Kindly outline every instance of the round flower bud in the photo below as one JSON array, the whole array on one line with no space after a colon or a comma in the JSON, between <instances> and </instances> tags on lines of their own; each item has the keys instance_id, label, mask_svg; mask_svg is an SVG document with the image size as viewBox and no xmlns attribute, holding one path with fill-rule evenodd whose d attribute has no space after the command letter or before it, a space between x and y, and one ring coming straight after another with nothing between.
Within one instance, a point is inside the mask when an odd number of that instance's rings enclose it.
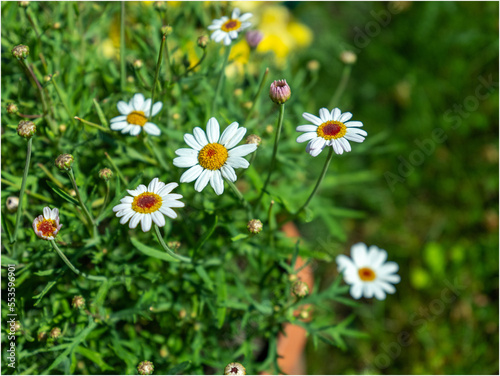
<instances>
[{"instance_id":1,"label":"round flower bud","mask_svg":"<svg viewBox=\"0 0 500 376\"><path fill-rule=\"evenodd\" d=\"M174 113L173 112L172 117L174 120L179 120L180 118L180 114L178 113Z\"/></svg>"},{"instance_id":2,"label":"round flower bud","mask_svg":"<svg viewBox=\"0 0 500 376\"><path fill-rule=\"evenodd\" d=\"M21 7L25 8L29 6L30 2L28 1L18 1L18 5Z\"/></svg>"},{"instance_id":3,"label":"round flower bud","mask_svg":"<svg viewBox=\"0 0 500 376\"><path fill-rule=\"evenodd\" d=\"M52 25L53 29L57 30L61 28L61 24L60 22L56 22Z\"/></svg>"},{"instance_id":4,"label":"round flower bud","mask_svg":"<svg viewBox=\"0 0 500 376\"><path fill-rule=\"evenodd\" d=\"M350 51L343 51L340 55L340 59L344 64L351 65L355 63L357 59L357 55L354 52Z\"/></svg>"},{"instance_id":5,"label":"round flower bud","mask_svg":"<svg viewBox=\"0 0 500 376\"><path fill-rule=\"evenodd\" d=\"M302 298L308 295L309 291L309 287L308 286L305 282L301 281L297 281L293 284L292 288L292 292L296 297L301 298Z\"/></svg>"},{"instance_id":6,"label":"round flower bud","mask_svg":"<svg viewBox=\"0 0 500 376\"><path fill-rule=\"evenodd\" d=\"M44 81L46 82L50 82L52 79L52 75L45 75L44 77Z\"/></svg>"},{"instance_id":7,"label":"round flower bud","mask_svg":"<svg viewBox=\"0 0 500 376\"><path fill-rule=\"evenodd\" d=\"M299 315L301 319L306 320L310 317L310 315L308 311L306 310L302 310Z\"/></svg>"},{"instance_id":8,"label":"round flower bud","mask_svg":"<svg viewBox=\"0 0 500 376\"><path fill-rule=\"evenodd\" d=\"M85 305L85 300L82 296L78 295L76 296L74 296L72 300L72 304L73 308L78 309L80 309L84 307Z\"/></svg>"},{"instance_id":9,"label":"round flower bud","mask_svg":"<svg viewBox=\"0 0 500 376\"><path fill-rule=\"evenodd\" d=\"M298 278L296 274L289 274L288 276L288 280L291 282L293 282L297 281Z\"/></svg>"},{"instance_id":10,"label":"round flower bud","mask_svg":"<svg viewBox=\"0 0 500 376\"><path fill-rule=\"evenodd\" d=\"M70 170L71 166L74 161L74 157L70 154L61 154L56 158L55 163L56 167L57 167L61 170Z\"/></svg>"},{"instance_id":11,"label":"round flower bud","mask_svg":"<svg viewBox=\"0 0 500 376\"><path fill-rule=\"evenodd\" d=\"M25 45L16 45L12 50L12 55L18 59L18 60L27 58L29 54L29 47Z\"/></svg>"},{"instance_id":12,"label":"round flower bud","mask_svg":"<svg viewBox=\"0 0 500 376\"><path fill-rule=\"evenodd\" d=\"M64 133L66 131L67 127L65 124L60 124L58 128L61 133Z\"/></svg>"},{"instance_id":13,"label":"round flower bud","mask_svg":"<svg viewBox=\"0 0 500 376\"><path fill-rule=\"evenodd\" d=\"M43 332L38 333L37 337L39 342L46 340L47 336L47 333L42 331Z\"/></svg>"},{"instance_id":14,"label":"round flower bud","mask_svg":"<svg viewBox=\"0 0 500 376\"><path fill-rule=\"evenodd\" d=\"M252 219L247 223L247 227L251 234L257 234L261 232L263 227L262 223L260 220L256 219Z\"/></svg>"},{"instance_id":15,"label":"round flower bud","mask_svg":"<svg viewBox=\"0 0 500 376\"><path fill-rule=\"evenodd\" d=\"M224 371L224 375L246 375L246 371L245 367L242 364L235 362L231 363L230 363L225 367Z\"/></svg>"},{"instance_id":16,"label":"round flower bud","mask_svg":"<svg viewBox=\"0 0 500 376\"><path fill-rule=\"evenodd\" d=\"M54 339L56 339L60 337L61 335L61 329L57 327L54 327L50 332L50 337Z\"/></svg>"},{"instance_id":17,"label":"round flower bud","mask_svg":"<svg viewBox=\"0 0 500 376\"><path fill-rule=\"evenodd\" d=\"M165 1L155 1L154 4L154 8L158 10L161 10L166 9L166 5Z\"/></svg>"},{"instance_id":18,"label":"round flower bud","mask_svg":"<svg viewBox=\"0 0 500 376\"><path fill-rule=\"evenodd\" d=\"M239 97L243 94L243 90L240 88L236 88L238 89L235 89L233 93L235 97Z\"/></svg>"},{"instance_id":19,"label":"round flower bud","mask_svg":"<svg viewBox=\"0 0 500 376\"><path fill-rule=\"evenodd\" d=\"M145 360L147 361L141 361L138 366L137 369L140 375L150 375L152 374L154 370L154 366L152 362Z\"/></svg>"},{"instance_id":20,"label":"round flower bud","mask_svg":"<svg viewBox=\"0 0 500 376\"><path fill-rule=\"evenodd\" d=\"M127 78L127 82L129 83L133 83L135 82L135 78L132 76L128 76Z\"/></svg>"},{"instance_id":21,"label":"round flower bud","mask_svg":"<svg viewBox=\"0 0 500 376\"><path fill-rule=\"evenodd\" d=\"M162 34L166 35L167 36L171 34L172 34L173 30L173 28L169 25L165 25L167 26L163 26L161 29Z\"/></svg>"},{"instance_id":22,"label":"round flower bud","mask_svg":"<svg viewBox=\"0 0 500 376\"><path fill-rule=\"evenodd\" d=\"M208 36L204 35L203 35L199 37L198 36L197 43L199 47L205 49L208 44L209 40Z\"/></svg>"},{"instance_id":23,"label":"round flower bud","mask_svg":"<svg viewBox=\"0 0 500 376\"><path fill-rule=\"evenodd\" d=\"M320 63L316 60L310 60L307 64L307 69L314 72L319 70L320 68Z\"/></svg>"},{"instance_id":24,"label":"round flower bud","mask_svg":"<svg viewBox=\"0 0 500 376\"><path fill-rule=\"evenodd\" d=\"M180 248L181 244L179 241L169 241L167 244L168 247L174 251Z\"/></svg>"},{"instance_id":25,"label":"round flower bud","mask_svg":"<svg viewBox=\"0 0 500 376\"><path fill-rule=\"evenodd\" d=\"M35 124L31 121L27 120L23 120L19 122L17 129L17 134L22 137L28 139L32 137L36 132L36 128Z\"/></svg>"},{"instance_id":26,"label":"round flower bud","mask_svg":"<svg viewBox=\"0 0 500 376\"><path fill-rule=\"evenodd\" d=\"M99 178L100 178L106 181L110 180L113 175L113 172L108 168L104 168L99 171Z\"/></svg>"},{"instance_id":27,"label":"round flower bud","mask_svg":"<svg viewBox=\"0 0 500 376\"><path fill-rule=\"evenodd\" d=\"M15 332L19 332L21 329L21 323L19 321L15 321L14 328Z\"/></svg>"},{"instance_id":28,"label":"round flower bud","mask_svg":"<svg viewBox=\"0 0 500 376\"><path fill-rule=\"evenodd\" d=\"M18 209L19 203L19 198L15 196L9 196L6 201L6 207L9 212L14 212Z\"/></svg>"},{"instance_id":29,"label":"round flower bud","mask_svg":"<svg viewBox=\"0 0 500 376\"><path fill-rule=\"evenodd\" d=\"M258 135L252 134L246 138L246 144L253 144L260 145L261 139Z\"/></svg>"},{"instance_id":30,"label":"round flower bud","mask_svg":"<svg viewBox=\"0 0 500 376\"><path fill-rule=\"evenodd\" d=\"M18 108L16 104L12 103L8 103L6 107L8 115L9 114L14 114L18 112Z\"/></svg>"},{"instance_id":31,"label":"round flower bud","mask_svg":"<svg viewBox=\"0 0 500 376\"><path fill-rule=\"evenodd\" d=\"M289 86L286 81L287 80L282 79L284 80L278 80L273 82L270 87L270 91L269 94L271 99L277 104L282 104L284 103L290 98L291 94L291 90Z\"/></svg>"},{"instance_id":32,"label":"round flower bud","mask_svg":"<svg viewBox=\"0 0 500 376\"><path fill-rule=\"evenodd\" d=\"M252 108L253 104L253 102L251 101L247 101L243 103L243 107L249 110Z\"/></svg>"},{"instance_id":33,"label":"round flower bud","mask_svg":"<svg viewBox=\"0 0 500 376\"><path fill-rule=\"evenodd\" d=\"M261 31L257 30L251 30L246 33L245 37L247 42L249 46L253 49L257 48L257 47L262 40L264 36L264 35Z\"/></svg>"},{"instance_id":34,"label":"round flower bud","mask_svg":"<svg viewBox=\"0 0 500 376\"><path fill-rule=\"evenodd\" d=\"M138 59L133 62L133 67L136 69L141 69L143 65L143 61L139 59Z\"/></svg>"},{"instance_id":35,"label":"round flower bud","mask_svg":"<svg viewBox=\"0 0 500 376\"><path fill-rule=\"evenodd\" d=\"M181 309L179 312L179 317L180 319L184 319L186 317L187 313L185 309Z\"/></svg>"}]
</instances>

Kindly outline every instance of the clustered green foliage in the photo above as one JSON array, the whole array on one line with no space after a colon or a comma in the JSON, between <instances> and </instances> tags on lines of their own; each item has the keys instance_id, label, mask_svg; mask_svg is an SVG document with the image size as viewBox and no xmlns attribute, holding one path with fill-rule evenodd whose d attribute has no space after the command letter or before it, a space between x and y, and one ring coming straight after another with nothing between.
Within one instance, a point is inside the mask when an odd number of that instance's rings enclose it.
<instances>
[{"instance_id":1,"label":"clustered green foliage","mask_svg":"<svg viewBox=\"0 0 500 376\"><path fill-rule=\"evenodd\" d=\"M17 340L18 367L14 373L137 373L137 365L146 358L155 364L155 373L221 373L227 362L240 361L250 373L276 369L276 336L282 324L290 321L304 326L310 332L307 353L308 373L498 373L498 4L412 3L382 26L378 16L388 9L386 3L292 3L293 13L314 30L313 46L290 56L285 68L274 66L270 56L253 54L250 59L258 70L225 82L217 115L210 112L224 48L210 41L201 68L173 83L171 78L185 71L182 59L173 60L173 73L164 60L157 97L165 106L153 121L163 130L160 138L133 137L104 132L74 120L73 115L103 125L117 114L116 103L140 91L149 98L164 25L171 24L170 52L186 52L211 21L233 8L226 3L187 3L158 12L152 5L126 3L126 81L121 90L120 60L103 57L100 46L120 21L120 3L31 3L26 10L12 2L2 4L2 265L17 264L16 308L21 326ZM110 209L126 190L157 177L166 182L178 181L183 170L173 167L174 150L185 145L181 136L215 115L223 127L235 120L263 138L254 162L239 180L237 186L250 202L256 198L266 176L275 133L266 131L267 124L275 126L278 110L265 93L272 80L286 78L293 91L286 110L277 164L269 190L252 213L265 224L262 233L248 237L248 214L229 189L219 198L208 188L199 194L187 183L177 188L187 206L178 210L179 220L166 222L165 241L180 241L177 253L195 257L195 265L176 263L166 256L152 234L122 227ZM297 244L279 232L278 222L307 199L327 155L311 158L296 141L295 127L303 123L302 114L328 105L342 74L342 64L336 57L345 47L359 53L348 86L338 105L363 121L369 137L346 155L336 157L307 215L296 220L303 237ZM359 240L385 248L400 267L401 282L385 302L354 304L338 276L333 258ZM9 243L16 216L5 209L6 197L19 195L27 143L15 133L20 118L6 112L6 104L15 102L23 114L42 114L37 91L9 51L20 43L30 46L29 62L49 96L53 119L38 119L18 241ZM58 237L59 246L81 271L109 278L105 283L78 278L63 264L47 242L37 239L30 224L46 205L60 208L63 227ZM99 221L99 241L90 240L80 209L71 197L71 181L52 164L59 153L73 153L76 179L85 201ZM398 174L398 167L436 127L444 129L447 139L436 146L414 170L391 188L384 173ZM290 275L296 255L311 261L317 282L310 296L298 302L290 294ZM492 75L495 85L474 110L452 119L444 115L476 92L479 77ZM100 168L112 168L111 200L101 214L106 184L97 176ZM252 101L266 66L271 69L264 90L250 116L245 102ZM304 303L313 303L313 321L305 323L293 318L292 311ZM361 47L355 40L370 22L377 22L380 30ZM438 305L448 281L460 288L453 301ZM2 300L2 346L6 343L7 303ZM79 294L85 299L85 308L73 309L72 300ZM320 61L319 72L305 69L311 58ZM121 181L105 152L110 156L127 181ZM63 335L52 340L48 333L58 326ZM408 333L410 342L398 346L400 333ZM140 74L132 65L137 58L144 62ZM5 374L13 373L6 365L5 353L1 354ZM268 212L271 199L275 201L270 222ZM50 83L42 79L48 74L54 75Z\"/></svg>"}]
</instances>

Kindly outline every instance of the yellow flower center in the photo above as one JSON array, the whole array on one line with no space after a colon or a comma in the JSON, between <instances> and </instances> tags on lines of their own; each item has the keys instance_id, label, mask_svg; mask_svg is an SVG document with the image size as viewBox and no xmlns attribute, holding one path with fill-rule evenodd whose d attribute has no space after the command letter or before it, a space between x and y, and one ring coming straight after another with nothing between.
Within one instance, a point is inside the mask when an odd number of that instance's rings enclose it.
<instances>
[{"instance_id":1,"label":"yellow flower center","mask_svg":"<svg viewBox=\"0 0 500 376\"><path fill-rule=\"evenodd\" d=\"M157 211L162 205L162 198L158 195L154 193L150 192L144 192L135 197L132 205L132 209L137 212L144 213L151 213Z\"/></svg>"},{"instance_id":2,"label":"yellow flower center","mask_svg":"<svg viewBox=\"0 0 500 376\"><path fill-rule=\"evenodd\" d=\"M41 232L44 237L53 236L54 231L58 230L57 229L56 223L54 220L48 219L43 219L42 221L37 224L37 231Z\"/></svg>"},{"instance_id":3,"label":"yellow flower center","mask_svg":"<svg viewBox=\"0 0 500 376\"><path fill-rule=\"evenodd\" d=\"M241 23L238 19L230 19L224 23L221 27L221 30L227 32L240 29Z\"/></svg>"},{"instance_id":4,"label":"yellow flower center","mask_svg":"<svg viewBox=\"0 0 500 376\"><path fill-rule=\"evenodd\" d=\"M326 140L337 139L345 136L347 129L343 122L336 121L327 121L319 126L317 129L317 135L325 139Z\"/></svg>"},{"instance_id":5,"label":"yellow flower center","mask_svg":"<svg viewBox=\"0 0 500 376\"><path fill-rule=\"evenodd\" d=\"M373 281L376 277L376 273L370 268L364 267L366 268L360 268L358 271L359 276L362 281Z\"/></svg>"},{"instance_id":6,"label":"yellow flower center","mask_svg":"<svg viewBox=\"0 0 500 376\"><path fill-rule=\"evenodd\" d=\"M217 170L221 168L225 163L228 157L228 152L226 148L222 145L218 143L211 143L202 148L198 156L198 160L201 166L206 169L213 170Z\"/></svg>"},{"instance_id":7,"label":"yellow flower center","mask_svg":"<svg viewBox=\"0 0 500 376\"><path fill-rule=\"evenodd\" d=\"M147 121L147 117L146 117L144 112L142 111L132 111L127 117L127 121L129 124L140 125L138 126L143 126L145 125Z\"/></svg>"}]
</instances>

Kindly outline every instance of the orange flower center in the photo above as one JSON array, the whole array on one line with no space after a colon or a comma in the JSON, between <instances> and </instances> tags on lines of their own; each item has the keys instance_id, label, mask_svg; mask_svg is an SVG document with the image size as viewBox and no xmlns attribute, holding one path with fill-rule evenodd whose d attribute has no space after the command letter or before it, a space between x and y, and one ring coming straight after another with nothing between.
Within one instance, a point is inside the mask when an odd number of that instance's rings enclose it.
<instances>
[{"instance_id":1,"label":"orange flower center","mask_svg":"<svg viewBox=\"0 0 500 376\"><path fill-rule=\"evenodd\" d=\"M373 281L376 277L376 273L370 268L364 267L366 268L360 268L358 271L359 276L362 281Z\"/></svg>"},{"instance_id":2,"label":"orange flower center","mask_svg":"<svg viewBox=\"0 0 500 376\"><path fill-rule=\"evenodd\" d=\"M142 111L132 111L127 117L127 121L129 124L140 125L138 126L143 126L145 125L147 121L147 117L146 117L144 112Z\"/></svg>"},{"instance_id":3,"label":"orange flower center","mask_svg":"<svg viewBox=\"0 0 500 376\"><path fill-rule=\"evenodd\" d=\"M150 192L144 192L135 197L132 205L132 209L137 212L144 213L151 213L157 211L162 205L162 198L158 195L154 193Z\"/></svg>"},{"instance_id":4,"label":"orange flower center","mask_svg":"<svg viewBox=\"0 0 500 376\"><path fill-rule=\"evenodd\" d=\"M327 121L319 126L317 129L317 135L325 139L326 140L337 139L345 136L347 129L345 125L341 122L337 121Z\"/></svg>"},{"instance_id":5,"label":"orange flower center","mask_svg":"<svg viewBox=\"0 0 500 376\"><path fill-rule=\"evenodd\" d=\"M226 148L222 145L218 143L212 143L208 144L200 150L198 157L198 161L203 168L211 170L217 170L221 168L225 163L228 157L228 152Z\"/></svg>"},{"instance_id":6,"label":"orange flower center","mask_svg":"<svg viewBox=\"0 0 500 376\"><path fill-rule=\"evenodd\" d=\"M230 19L224 23L221 27L221 30L227 32L240 29L241 23L238 19Z\"/></svg>"},{"instance_id":7,"label":"orange flower center","mask_svg":"<svg viewBox=\"0 0 500 376\"><path fill-rule=\"evenodd\" d=\"M43 236L50 237L48 236L53 236L54 231L58 230L57 229L56 223L54 220L48 219L43 219L42 221L37 224L37 231L41 232Z\"/></svg>"}]
</instances>

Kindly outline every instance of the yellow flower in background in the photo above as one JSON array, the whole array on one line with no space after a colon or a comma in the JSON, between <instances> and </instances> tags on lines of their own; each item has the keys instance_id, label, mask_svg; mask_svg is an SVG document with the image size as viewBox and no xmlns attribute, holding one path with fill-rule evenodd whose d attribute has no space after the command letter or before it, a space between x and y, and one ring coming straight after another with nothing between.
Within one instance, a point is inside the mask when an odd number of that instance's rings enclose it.
<instances>
[{"instance_id":1,"label":"yellow flower in background","mask_svg":"<svg viewBox=\"0 0 500 376\"><path fill-rule=\"evenodd\" d=\"M236 43L232 46L231 51L229 57L229 63L225 70L226 76L231 78L237 75L243 75L244 71L249 69L246 66L249 61L250 53L250 48L248 44L245 39L242 39Z\"/></svg>"}]
</instances>

